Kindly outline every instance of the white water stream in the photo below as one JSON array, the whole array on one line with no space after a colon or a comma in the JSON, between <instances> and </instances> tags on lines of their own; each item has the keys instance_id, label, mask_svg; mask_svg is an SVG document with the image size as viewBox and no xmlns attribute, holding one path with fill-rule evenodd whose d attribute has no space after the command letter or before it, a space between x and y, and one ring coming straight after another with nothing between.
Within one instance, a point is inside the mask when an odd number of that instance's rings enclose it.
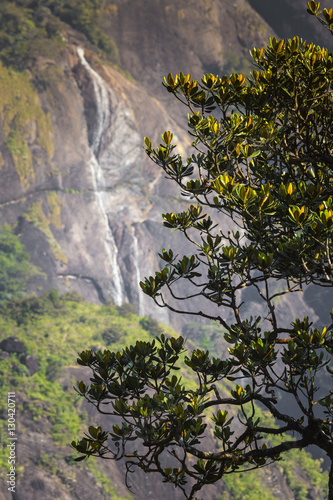
<instances>
[{"instance_id":1,"label":"white water stream","mask_svg":"<svg viewBox=\"0 0 333 500\"><path fill-rule=\"evenodd\" d=\"M134 251L134 257L135 275L135 279L137 284L138 290L138 298L139 302L138 307L138 313L139 317L144 315L143 293L139 284L141 280L139 267L138 265L139 259L138 242L137 238L135 234L135 229L132 225L132 232Z\"/></svg>"},{"instance_id":2,"label":"white water stream","mask_svg":"<svg viewBox=\"0 0 333 500\"><path fill-rule=\"evenodd\" d=\"M81 63L91 76L96 99L97 115L97 126L93 138L91 148L91 157L89 165L91 174L93 189L101 215L100 222L104 235L104 242L103 242L112 283L113 286L110 289L110 293L116 305L121 305L124 301L123 284L120 270L117 259L118 257L118 251L109 222L107 212L106 182L103 171L98 160L98 155L101 145L103 137L110 125L111 120L110 103L110 91L104 81L96 71L94 71L85 58L83 48L78 47L77 52Z\"/></svg>"}]
</instances>

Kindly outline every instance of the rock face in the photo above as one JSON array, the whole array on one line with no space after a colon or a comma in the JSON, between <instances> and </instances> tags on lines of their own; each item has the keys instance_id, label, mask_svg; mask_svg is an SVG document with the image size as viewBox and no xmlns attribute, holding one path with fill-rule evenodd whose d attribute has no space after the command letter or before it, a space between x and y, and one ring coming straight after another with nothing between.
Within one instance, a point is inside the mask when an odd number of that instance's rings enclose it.
<instances>
[{"instance_id":1,"label":"rock face","mask_svg":"<svg viewBox=\"0 0 333 500\"><path fill-rule=\"evenodd\" d=\"M3 178L1 198L1 222L17 223L17 230L33 259L48 275L47 282L37 284L47 288L55 286L63 290L74 288L91 300L100 301L111 300L119 305L126 301L134 302L143 314L143 306L140 302L138 285L139 275L150 270L156 261L153 255L151 263L146 259L148 252L141 248L145 241L143 226L147 220L152 221L151 212L153 206L147 195L154 186L156 174L145 159L141 146L142 134L135 113L131 94L136 92L135 86L110 67L100 67L101 77L88 62L83 48L69 44L63 53L62 68L66 76L61 84L51 89L54 100L52 110L44 94L35 96L46 111L50 109L52 120L51 140L54 146L54 155L42 164L34 164L34 175L25 178L23 183L10 158L3 168ZM162 127L169 127L172 121L159 105L153 102L149 106L159 118ZM142 100L152 101L142 90ZM145 258L137 258L140 251L145 254ZM121 256L118 248L123 246L124 250ZM3 142L2 149L6 155L6 147Z\"/></svg>"},{"instance_id":2,"label":"rock face","mask_svg":"<svg viewBox=\"0 0 333 500\"><path fill-rule=\"evenodd\" d=\"M173 1L166 3L162 0L151 2L143 0L133 1L114 0L118 14L106 20L106 28L115 39L119 50L119 57L123 68L131 72L134 78L155 93L160 87L161 77L169 73L189 72L197 78L201 77L203 73L212 72L220 74L229 69L233 58L248 58L248 50L266 43L272 31L260 16L243 0L230 2L223 0L187 0Z\"/></svg>"},{"instance_id":3,"label":"rock face","mask_svg":"<svg viewBox=\"0 0 333 500\"><path fill-rule=\"evenodd\" d=\"M189 71L198 78L206 71L219 72L249 69L248 50L254 46L263 46L274 32L245 0L230 2L223 0L162 1L131 0L116 0L104 21L106 32L113 36L117 45L122 72L97 56L95 50L82 35L64 25L62 34L64 42L61 53L53 58L36 57L29 72L19 73L0 66L0 160L1 170L0 201L0 224L16 224L16 230L35 263L47 274L47 280L37 279L31 286L34 291L56 287L62 291L76 290L86 299L96 302L111 301L118 305L127 302L134 304L139 315L152 315L162 321L180 326L183 319L158 308L140 292L139 281L154 272L159 266L157 254L164 247L174 246L181 253L186 251L183 240L161 226L161 212L176 211L183 202L177 190L147 158L142 147L144 135L149 136L156 144L165 130L173 131L180 153L185 153L191 143L186 131L185 109L162 88L161 81L168 72ZM47 80L41 85L35 75L48 74Z\"/></svg>"},{"instance_id":4,"label":"rock face","mask_svg":"<svg viewBox=\"0 0 333 500\"><path fill-rule=\"evenodd\" d=\"M306 11L306 3L302 0L294 0L292 3L287 0L281 0L277 2L273 0L249 0L249 4L257 11L276 32L279 37L287 38L291 38L296 35L310 42L330 47L331 43L331 35L329 31L323 30L321 26L314 17L308 15ZM322 2L322 9L324 7Z\"/></svg>"},{"instance_id":5,"label":"rock face","mask_svg":"<svg viewBox=\"0 0 333 500\"><path fill-rule=\"evenodd\" d=\"M133 303L140 315L154 316L161 321L181 326L182 318L157 308L140 291L139 280L153 273L159 266L157 254L163 247L176 246L180 254L186 251L182 241L161 225L161 213L176 210L183 202L174 188L146 157L142 147L144 135L149 136L156 144L165 130L173 131L182 154L190 147L190 140L183 126L187 124L184 110L163 89L161 81L168 72L191 72L197 79L205 72L221 73L248 67L248 50L256 46L263 46L274 32L246 0L146 0L112 0L112 15L105 17L105 28L117 42L122 72L100 58L83 36L67 27L63 30L64 45L59 58L35 57L33 72L19 73L0 66L0 224L12 224L34 262L47 275L47 279L39 278L30 286L35 291L56 287L62 292L74 290L92 302ZM74 484L64 458L55 457L56 450L49 433L48 423L42 428L33 425L22 411L21 453L29 461L20 490L24 492L24 499L104 499L103 489L93 488L85 471L78 473ZM137 476L137 500L167 498L178 500L179 493L156 482L148 475ZM290 499L291 495L279 468L275 467L266 473L277 499ZM4 355L10 352L22 353L30 376L39 370L36 359L24 355L24 348L13 338L0 345ZM310 308L304 300L297 298L280 305L280 314L292 316L307 314ZM117 491L126 496L122 475L116 467L102 464L102 471L114 478ZM39 85L34 75L47 72L49 76L46 86ZM223 492L214 487L207 491L207 499L218 498ZM253 315L257 306L253 297L248 297L247 310ZM4 487L0 499L11 500L11 496ZM40 453L41 449L56 462L46 461ZM51 479L53 465L57 471L57 480Z\"/></svg>"},{"instance_id":6,"label":"rock face","mask_svg":"<svg viewBox=\"0 0 333 500\"><path fill-rule=\"evenodd\" d=\"M0 150L3 161L0 191L0 223L16 224L16 229L33 260L47 275L47 281L41 279L33 284L34 289L56 287L63 291L75 289L87 299L98 302L110 300L119 305L130 301L141 315L155 314L161 321L170 322L171 318L164 310L156 312L152 304L140 291L138 281L158 268L157 252L177 238L161 226L161 212L176 209L175 199L179 199L179 194L146 157L142 147L144 135L149 135L156 144L164 131L170 129L176 136L181 153L190 145L185 129L184 111L163 90L161 79L169 71L191 71L199 77L204 71L223 71L236 56L241 62L249 46L265 44L269 31L265 24L246 2L204 1L170 2L167 7L163 1L115 2L116 15L105 19L106 28L116 40L123 70L132 72L135 84L107 63L101 62L85 39L67 27L63 34L66 42L58 59L36 58L33 71L37 74L47 70L56 77L49 78L46 88L36 85L32 74L21 75L0 68L8 83L1 100L3 126L0 130ZM10 149L8 137L16 133L14 122L21 118L23 107L27 116L24 131L26 154L19 146ZM5 111L10 102L22 104L8 117Z\"/></svg>"}]
</instances>

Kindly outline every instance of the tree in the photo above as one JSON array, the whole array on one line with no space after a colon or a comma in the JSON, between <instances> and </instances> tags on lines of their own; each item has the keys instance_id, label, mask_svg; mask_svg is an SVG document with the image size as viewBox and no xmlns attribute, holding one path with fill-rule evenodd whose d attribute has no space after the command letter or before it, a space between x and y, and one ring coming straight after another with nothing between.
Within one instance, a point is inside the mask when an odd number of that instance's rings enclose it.
<instances>
[{"instance_id":1,"label":"tree","mask_svg":"<svg viewBox=\"0 0 333 500\"><path fill-rule=\"evenodd\" d=\"M25 251L23 246L9 225L5 225L0 228L0 307L2 307L10 300L24 296L29 279L36 276L43 276L42 272L30 262L29 254Z\"/></svg>"},{"instance_id":2,"label":"tree","mask_svg":"<svg viewBox=\"0 0 333 500\"><path fill-rule=\"evenodd\" d=\"M194 154L185 161L176 153L169 130L162 135L163 143L155 150L149 138L145 138L147 155L179 186L182 194L194 200L185 212L163 214L165 226L183 233L194 249L194 253L179 258L171 248L159 254L166 266L141 283L142 290L160 306L183 314L176 304L199 296L203 309L186 313L219 322L229 345L229 358L220 359L199 348L185 357L185 363L197 375L198 389L188 390L176 373L184 348L184 339L161 336L152 342L138 342L120 352L82 352L77 362L93 371L90 385L79 381L77 390L102 413L121 417L121 425L114 424L111 433L91 425L85 438L71 444L81 455L77 460L92 456L115 459L126 458L128 472L136 465L146 472L157 472L168 482L181 489L187 499L192 499L203 486L218 481L226 474L265 466L281 458L288 450L315 445L323 450L333 463L333 392L328 386L322 395L318 391L318 376L325 370L332 377L333 323L320 330L313 327L310 318L296 318L287 326L277 315L277 300L287 294L302 293L306 286L333 287L333 188L333 56L329 51L295 37L291 40L271 39L268 48L252 50L255 69L248 80L241 74L219 77L212 74L203 75L201 83L182 73L165 78L164 87L189 109L188 127L193 139ZM242 293L243 289L254 289L266 311L263 317L242 317ZM333 25L333 9L320 12L318 3L310 1L307 12L318 17L330 30ZM208 420L212 421L219 450L203 451L203 439ZM290 413L282 412L277 396L280 392L295 403ZM265 422L258 415L258 405L275 418ZM222 381L235 384L228 395L221 391ZM333 465L329 477L329 499L333 500ZM216 313L208 313L204 301L215 307ZM142 442L142 449L134 448L133 440ZM231 311L233 321L226 320ZM167 457L174 458L171 467Z\"/></svg>"}]
</instances>

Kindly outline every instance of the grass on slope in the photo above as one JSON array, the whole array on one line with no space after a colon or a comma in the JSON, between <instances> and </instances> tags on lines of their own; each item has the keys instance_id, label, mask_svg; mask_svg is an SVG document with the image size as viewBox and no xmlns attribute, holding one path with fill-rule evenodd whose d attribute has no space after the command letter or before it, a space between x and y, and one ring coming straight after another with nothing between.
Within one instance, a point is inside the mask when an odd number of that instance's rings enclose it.
<instances>
[{"instance_id":1,"label":"grass on slope","mask_svg":"<svg viewBox=\"0 0 333 500\"><path fill-rule=\"evenodd\" d=\"M72 387L75 383L74 378L69 386L64 380L65 369L77 367L76 363L77 353L88 348L109 348L116 351L127 345L135 343L137 339L147 341L164 331L168 334L175 334L169 328L160 326L157 322L148 318L140 318L134 314L133 307L129 305L118 307L111 305L98 306L83 301L77 294L73 293L59 297L57 291L51 291L39 298L33 297L13 301L0 311L0 341L12 336L24 342L27 355L33 356L38 360L39 368L36 373L30 376L21 354L14 353L10 354L3 353L0 365L0 413L6 416L7 391L15 391L17 395L24 394L25 407L18 407L18 415L27 415L35 424L48 422L52 438L59 451L59 456L64 456L72 471L79 465L73 463L73 454L69 453L68 443L77 438L88 426L87 416L81 409L82 399L77 396ZM288 454L285 459L279 463L296 500L306 499L307 487L299 479L295 479L293 472L296 468L303 469L320 497L320 491L324 496L327 482L326 474L322 473L319 461L314 461L308 453L294 451ZM267 476L265 469L242 474L234 474L225 477L226 490L217 500L273 500L272 491L266 480ZM96 483L102 483L107 498L118 498L108 478L99 472L97 461L84 462L94 474ZM220 344L215 325L203 328L203 343L205 348L214 350L217 340ZM2 448L1 453L0 469L7 470L6 453ZM184 377L192 387L195 383L189 372L183 369ZM44 457L44 466L50 467L50 460ZM4 416L2 422L4 431L7 424ZM190 337L190 328L187 336Z\"/></svg>"}]
</instances>

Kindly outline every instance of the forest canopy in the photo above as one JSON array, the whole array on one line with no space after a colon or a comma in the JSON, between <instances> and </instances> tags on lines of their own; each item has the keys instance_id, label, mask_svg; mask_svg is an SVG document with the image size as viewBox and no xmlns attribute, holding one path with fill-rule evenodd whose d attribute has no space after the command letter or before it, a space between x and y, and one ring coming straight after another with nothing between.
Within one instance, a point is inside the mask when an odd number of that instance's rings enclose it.
<instances>
[{"instance_id":1,"label":"forest canopy","mask_svg":"<svg viewBox=\"0 0 333 500\"><path fill-rule=\"evenodd\" d=\"M101 50L114 62L118 61L117 47L112 38L103 29L103 8L104 2L100 0L70 0L66 2L59 0L6 0L0 3L0 59L6 64L21 68L26 67L32 59L38 56L44 56L49 57L56 54L60 51L64 41L61 35L65 23L84 34L91 43Z\"/></svg>"}]
</instances>

